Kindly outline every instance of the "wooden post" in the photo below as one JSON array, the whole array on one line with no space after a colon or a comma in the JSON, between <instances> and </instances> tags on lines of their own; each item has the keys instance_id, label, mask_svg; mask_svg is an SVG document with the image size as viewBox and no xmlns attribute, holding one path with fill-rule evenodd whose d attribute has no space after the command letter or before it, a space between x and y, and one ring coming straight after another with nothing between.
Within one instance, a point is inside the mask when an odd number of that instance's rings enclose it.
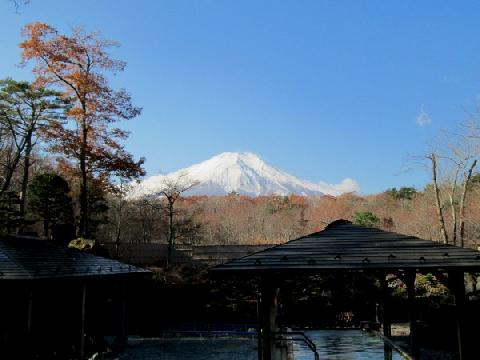
<instances>
[{"instance_id":1,"label":"wooden post","mask_svg":"<svg viewBox=\"0 0 480 360\"><path fill-rule=\"evenodd\" d=\"M80 347L79 356L80 360L83 360L85 357L85 346L86 314L86 297L87 287L86 283L83 283L82 289L81 302L81 313L80 334Z\"/></svg>"},{"instance_id":2,"label":"wooden post","mask_svg":"<svg viewBox=\"0 0 480 360\"><path fill-rule=\"evenodd\" d=\"M391 322L389 314L389 294L388 283L386 277L387 274L382 274L380 277L381 292L382 300L382 315L383 319L382 323L383 327L383 335L388 338L392 337L391 336Z\"/></svg>"},{"instance_id":3,"label":"wooden post","mask_svg":"<svg viewBox=\"0 0 480 360\"><path fill-rule=\"evenodd\" d=\"M391 321L389 313L389 293L388 282L386 278L387 274L383 272L380 276L381 295L382 313L382 319L383 335L387 338L391 338ZM393 354L391 346L385 342L384 345L384 360L392 360Z\"/></svg>"},{"instance_id":4,"label":"wooden post","mask_svg":"<svg viewBox=\"0 0 480 360\"><path fill-rule=\"evenodd\" d=\"M257 294L257 309L256 307L257 315L257 356L258 360L262 360L262 330L261 332L262 326L262 320L261 306L262 308L261 299L261 293Z\"/></svg>"},{"instance_id":5,"label":"wooden post","mask_svg":"<svg viewBox=\"0 0 480 360\"><path fill-rule=\"evenodd\" d=\"M275 337L275 333L278 329L277 324L278 300L278 295L279 289L273 283L272 279L264 279L262 281L260 309L260 322L262 342L262 355L261 360L276 360Z\"/></svg>"},{"instance_id":6,"label":"wooden post","mask_svg":"<svg viewBox=\"0 0 480 360\"><path fill-rule=\"evenodd\" d=\"M463 360L466 359L465 346L463 335L464 329L464 309L466 301L465 292L464 273L459 271L457 272L449 272L449 278L451 282L451 288L453 291L455 299L455 312L457 327L458 357L459 360Z\"/></svg>"},{"instance_id":7,"label":"wooden post","mask_svg":"<svg viewBox=\"0 0 480 360\"><path fill-rule=\"evenodd\" d=\"M127 343L127 284L125 280L121 285L121 312L120 337L119 342L121 346L125 346Z\"/></svg>"},{"instance_id":8,"label":"wooden post","mask_svg":"<svg viewBox=\"0 0 480 360\"><path fill-rule=\"evenodd\" d=\"M415 358L418 354L417 330L416 323L417 319L416 318L415 293L415 288L416 270L405 271L404 278L405 284L407 288L407 303L409 323L410 333L409 337L410 345L410 351Z\"/></svg>"},{"instance_id":9,"label":"wooden post","mask_svg":"<svg viewBox=\"0 0 480 360\"><path fill-rule=\"evenodd\" d=\"M27 335L29 340L31 339L32 325L32 321L33 301L33 285L31 285L30 289L29 287L28 296L27 323Z\"/></svg>"},{"instance_id":10,"label":"wooden post","mask_svg":"<svg viewBox=\"0 0 480 360\"><path fill-rule=\"evenodd\" d=\"M25 355L32 358L34 347L35 349L34 338L32 331L33 297L33 284L31 284L28 290L27 297L27 319L26 328Z\"/></svg>"}]
</instances>

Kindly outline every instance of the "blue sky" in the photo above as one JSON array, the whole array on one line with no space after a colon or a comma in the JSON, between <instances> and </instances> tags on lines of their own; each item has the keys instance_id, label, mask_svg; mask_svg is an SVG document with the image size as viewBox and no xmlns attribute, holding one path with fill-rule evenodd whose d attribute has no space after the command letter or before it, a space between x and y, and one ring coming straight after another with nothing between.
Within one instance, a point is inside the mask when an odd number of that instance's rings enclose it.
<instances>
[{"instance_id":1,"label":"blue sky","mask_svg":"<svg viewBox=\"0 0 480 360\"><path fill-rule=\"evenodd\" d=\"M132 132L127 147L134 155L147 157L146 169L150 175L172 171L206 159L222 151L250 151L258 154L271 164L296 176L313 181L338 182L347 176L359 181L363 193L378 192L394 186L424 186L428 176L421 170L402 172L408 156L424 153L429 140L441 129L452 129L467 117L466 111L472 110L480 92L480 28L478 21L480 1L238 1L228 0L206 1L33 0L17 14L9 0L0 0L0 77L31 79L29 68L18 68L20 28L30 21L44 21L65 32L78 24L90 31L100 31L105 37L117 40L123 45L113 55L128 62L127 70L111 79L114 87L125 87L133 96L135 103L143 108L142 116L123 125ZM419 116L423 126L416 123Z\"/></svg>"}]
</instances>

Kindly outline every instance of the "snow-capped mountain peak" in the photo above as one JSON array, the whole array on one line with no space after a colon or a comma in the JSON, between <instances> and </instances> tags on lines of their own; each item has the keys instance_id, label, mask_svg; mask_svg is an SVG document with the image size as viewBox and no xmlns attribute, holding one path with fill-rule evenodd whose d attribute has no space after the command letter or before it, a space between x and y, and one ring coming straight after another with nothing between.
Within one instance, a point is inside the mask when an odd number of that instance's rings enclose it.
<instances>
[{"instance_id":1,"label":"snow-capped mountain peak","mask_svg":"<svg viewBox=\"0 0 480 360\"><path fill-rule=\"evenodd\" d=\"M140 195L158 192L165 186L165 181L182 177L183 181L196 182L196 186L186 192L186 195L225 195L233 191L242 194L251 196L266 195L287 195L291 194L304 195L321 195L325 194L338 195L345 192L359 191L358 184L353 180L348 178L343 180L340 184L315 183L299 179L268 164L255 154L246 152L224 152L202 162L166 175L153 176L146 179L134 189L136 196Z\"/></svg>"}]
</instances>

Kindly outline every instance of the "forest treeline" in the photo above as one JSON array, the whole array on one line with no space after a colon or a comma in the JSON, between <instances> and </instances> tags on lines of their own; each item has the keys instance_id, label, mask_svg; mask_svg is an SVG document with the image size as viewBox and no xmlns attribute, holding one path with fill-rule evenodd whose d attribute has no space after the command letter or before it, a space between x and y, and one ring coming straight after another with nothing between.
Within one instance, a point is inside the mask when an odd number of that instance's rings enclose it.
<instances>
[{"instance_id":1,"label":"forest treeline","mask_svg":"<svg viewBox=\"0 0 480 360\"><path fill-rule=\"evenodd\" d=\"M219 244L271 244L282 243L304 235L322 230L329 223L338 219L347 219L359 224L377 227L386 230L407 234L434 241L442 241L439 225L437 220L434 187L429 185L420 192L410 187L398 189L391 189L379 194L364 196L350 193L335 197L330 196L307 197L294 195L288 196L260 196L254 198L233 193L226 196L196 196L181 198L177 201L175 208L175 242L200 245ZM115 241L117 235L121 234L120 243L167 242L169 234L168 217L162 206L157 207L144 199L122 200L117 198L110 200L108 213L109 223L101 227L99 237L105 241ZM480 182L473 178L469 200L466 205L465 245L476 248L480 240ZM453 228L452 218L445 218L446 231L451 232ZM444 207L449 206L449 201L445 198ZM114 224L120 224L120 229Z\"/></svg>"},{"instance_id":2,"label":"forest treeline","mask_svg":"<svg viewBox=\"0 0 480 360\"><path fill-rule=\"evenodd\" d=\"M234 193L224 196L183 196L195 183L182 179L165 179L164 188L154 193L137 197L131 196L132 185L145 175L143 158L135 159L122 144L129 134L118 126L118 122L136 118L142 113L125 89L113 89L109 83L110 76L123 72L126 62L112 58L109 52L119 44L77 27L68 34L62 34L46 23L29 23L22 29L21 64L30 66L34 80L30 82L8 78L0 81L0 233L36 234L65 241L76 237L94 239L100 242L129 243L166 242L171 250L177 244L267 244L280 243L320 230L335 219L348 219L357 223L460 246L477 247L480 235L480 179L476 165L480 152L480 130L477 112L454 129L442 132L422 154L411 158L411 164L418 171L427 171L430 180L423 190L410 187L392 188L378 194L363 196L351 193L335 197L272 196L247 197Z\"/></svg>"}]
</instances>

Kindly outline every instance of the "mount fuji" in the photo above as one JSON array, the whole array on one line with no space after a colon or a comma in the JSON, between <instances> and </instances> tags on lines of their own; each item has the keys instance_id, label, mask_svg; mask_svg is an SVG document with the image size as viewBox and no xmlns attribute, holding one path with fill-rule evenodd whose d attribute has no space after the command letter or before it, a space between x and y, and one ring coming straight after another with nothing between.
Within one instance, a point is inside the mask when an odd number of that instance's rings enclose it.
<instances>
[{"instance_id":1,"label":"mount fuji","mask_svg":"<svg viewBox=\"0 0 480 360\"><path fill-rule=\"evenodd\" d=\"M198 184L183 194L186 195L225 195L232 192L250 196L267 195L287 195L292 194L309 196L322 195L338 195L348 192L359 192L359 186L357 182L349 178L345 179L338 184L330 184L323 182L315 183L300 179L269 165L256 155L252 153L224 152L205 161L166 175L151 176L134 187L132 196L136 197L148 194L153 194L161 190L166 181L181 178L190 182Z\"/></svg>"}]
</instances>

